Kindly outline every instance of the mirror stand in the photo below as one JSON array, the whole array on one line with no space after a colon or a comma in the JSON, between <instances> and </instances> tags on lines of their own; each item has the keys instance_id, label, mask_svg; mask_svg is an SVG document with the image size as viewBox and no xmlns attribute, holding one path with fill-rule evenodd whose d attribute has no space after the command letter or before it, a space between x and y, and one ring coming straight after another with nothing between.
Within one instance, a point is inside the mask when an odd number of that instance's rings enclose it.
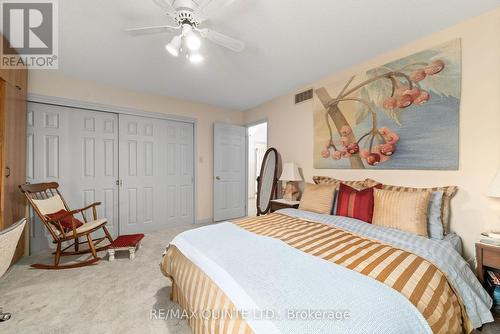
<instances>
[{"instance_id":1,"label":"mirror stand","mask_svg":"<svg viewBox=\"0 0 500 334\"><path fill-rule=\"evenodd\" d=\"M278 168L279 159L277 150L274 148L269 148L266 152L263 158L259 176L257 179L257 199L256 203L257 209L257 216L267 214L270 210L270 200L277 198Z\"/></svg>"}]
</instances>

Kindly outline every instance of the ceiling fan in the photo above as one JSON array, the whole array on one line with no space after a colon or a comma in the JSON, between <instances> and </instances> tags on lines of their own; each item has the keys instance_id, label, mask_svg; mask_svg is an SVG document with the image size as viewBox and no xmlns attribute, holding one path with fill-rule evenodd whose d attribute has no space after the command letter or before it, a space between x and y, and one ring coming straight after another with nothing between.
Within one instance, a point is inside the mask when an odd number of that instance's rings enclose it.
<instances>
[{"instance_id":1,"label":"ceiling fan","mask_svg":"<svg viewBox=\"0 0 500 334\"><path fill-rule=\"evenodd\" d=\"M241 41L207 28L199 27L219 10L233 2L235 0L152 0L155 4L169 16L175 23L168 25L151 26L138 28L126 29L127 32L138 33L159 33L172 32L176 34L165 47L168 52L173 56L177 57L180 53L184 51L183 42L186 48L186 57L193 63L201 63L205 59L199 51L202 43L201 38L207 39L214 43L236 52L240 52L244 50L245 44Z\"/></svg>"}]
</instances>

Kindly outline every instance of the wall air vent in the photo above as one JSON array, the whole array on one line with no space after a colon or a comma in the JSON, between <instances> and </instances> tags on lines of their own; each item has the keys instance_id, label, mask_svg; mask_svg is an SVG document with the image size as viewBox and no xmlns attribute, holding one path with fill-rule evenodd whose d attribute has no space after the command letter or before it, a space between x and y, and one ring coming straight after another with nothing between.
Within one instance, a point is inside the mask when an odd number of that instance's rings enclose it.
<instances>
[{"instance_id":1,"label":"wall air vent","mask_svg":"<svg viewBox=\"0 0 500 334\"><path fill-rule=\"evenodd\" d=\"M305 101L309 100L313 98L313 89L310 89L299 93L295 95L295 104L298 104Z\"/></svg>"}]
</instances>

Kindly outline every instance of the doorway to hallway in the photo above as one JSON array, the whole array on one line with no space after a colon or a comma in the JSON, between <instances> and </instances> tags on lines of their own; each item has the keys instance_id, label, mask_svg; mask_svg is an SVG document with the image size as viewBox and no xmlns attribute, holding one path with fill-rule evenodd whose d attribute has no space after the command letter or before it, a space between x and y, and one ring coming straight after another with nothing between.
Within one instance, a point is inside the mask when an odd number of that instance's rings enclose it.
<instances>
[{"instance_id":1,"label":"doorway to hallway","mask_svg":"<svg viewBox=\"0 0 500 334\"><path fill-rule=\"evenodd\" d=\"M257 212L256 205L257 183L257 178L260 173L260 169L264 155L267 149L267 122L263 122L249 126L248 125L247 131L248 141L247 139L248 147L248 155L247 159L248 165L248 216L255 216Z\"/></svg>"}]
</instances>

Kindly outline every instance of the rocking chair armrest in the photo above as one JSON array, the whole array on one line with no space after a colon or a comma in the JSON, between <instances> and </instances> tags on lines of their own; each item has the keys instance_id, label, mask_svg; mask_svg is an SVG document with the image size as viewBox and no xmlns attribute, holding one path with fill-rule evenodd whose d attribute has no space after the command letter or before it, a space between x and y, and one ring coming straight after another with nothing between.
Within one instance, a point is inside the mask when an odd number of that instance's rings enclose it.
<instances>
[{"instance_id":1,"label":"rocking chair armrest","mask_svg":"<svg viewBox=\"0 0 500 334\"><path fill-rule=\"evenodd\" d=\"M80 212L85 211L91 208L101 205L101 202L95 202L91 204L86 206L86 207L80 209L74 210Z\"/></svg>"}]
</instances>

